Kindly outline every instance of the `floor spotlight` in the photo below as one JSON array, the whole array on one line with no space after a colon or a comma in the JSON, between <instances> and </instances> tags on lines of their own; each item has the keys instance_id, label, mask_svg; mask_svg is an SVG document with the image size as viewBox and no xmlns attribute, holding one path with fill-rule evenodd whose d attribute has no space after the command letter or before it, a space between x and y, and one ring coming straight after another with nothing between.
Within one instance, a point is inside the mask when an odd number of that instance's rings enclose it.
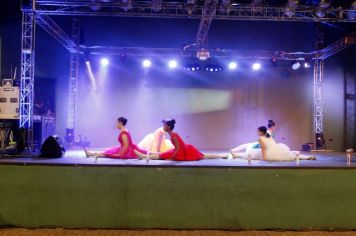
<instances>
[{"instance_id":1,"label":"floor spotlight","mask_svg":"<svg viewBox=\"0 0 356 236\"><path fill-rule=\"evenodd\" d=\"M261 69L261 64L259 63L255 63L252 65L252 69L256 71Z\"/></svg>"},{"instance_id":2,"label":"floor spotlight","mask_svg":"<svg viewBox=\"0 0 356 236\"><path fill-rule=\"evenodd\" d=\"M295 70L299 69L301 65L300 64L298 61L294 61L296 62L293 62L292 67L293 70Z\"/></svg>"},{"instance_id":3,"label":"floor spotlight","mask_svg":"<svg viewBox=\"0 0 356 236\"><path fill-rule=\"evenodd\" d=\"M178 64L175 60L171 60L170 62L169 60L168 67L171 69L173 69L177 67L178 65Z\"/></svg>"},{"instance_id":4,"label":"floor spotlight","mask_svg":"<svg viewBox=\"0 0 356 236\"><path fill-rule=\"evenodd\" d=\"M151 61L147 59L146 59L142 62L142 66L145 68L149 68L151 65Z\"/></svg>"},{"instance_id":5,"label":"floor spotlight","mask_svg":"<svg viewBox=\"0 0 356 236\"><path fill-rule=\"evenodd\" d=\"M102 58L101 61L100 60L102 66L107 66L109 64L109 60L106 58Z\"/></svg>"},{"instance_id":6,"label":"floor spotlight","mask_svg":"<svg viewBox=\"0 0 356 236\"><path fill-rule=\"evenodd\" d=\"M230 70L233 70L237 68L237 63L235 62L230 62L228 66Z\"/></svg>"}]
</instances>

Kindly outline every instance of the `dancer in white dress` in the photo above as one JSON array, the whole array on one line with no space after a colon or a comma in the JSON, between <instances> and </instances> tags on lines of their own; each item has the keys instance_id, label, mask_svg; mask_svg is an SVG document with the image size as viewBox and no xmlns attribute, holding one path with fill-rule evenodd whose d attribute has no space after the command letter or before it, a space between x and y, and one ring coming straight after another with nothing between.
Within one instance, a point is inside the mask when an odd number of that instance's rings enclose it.
<instances>
[{"instance_id":1,"label":"dancer in white dress","mask_svg":"<svg viewBox=\"0 0 356 236\"><path fill-rule=\"evenodd\" d=\"M260 152L261 145L257 142L250 142L252 143L248 143L240 145L230 150L230 151L232 154L236 153L249 152L253 153L253 156L257 155L258 152ZM272 120L268 120L268 125L267 123L268 128L267 132L270 136L274 138L274 134L277 127L276 126L275 122ZM260 150L250 150L252 149L258 149Z\"/></svg>"},{"instance_id":2,"label":"dancer in white dress","mask_svg":"<svg viewBox=\"0 0 356 236\"><path fill-rule=\"evenodd\" d=\"M242 153L232 153L233 158L239 158L255 160L278 161L292 161L297 159L304 160L315 160L315 156L309 156L301 155L296 151L290 151L289 147L282 143L276 143L274 139L267 133L267 129L264 125L258 128L258 133L259 137L258 142L261 147L260 149L256 148L246 149L246 151Z\"/></svg>"},{"instance_id":3,"label":"dancer in white dress","mask_svg":"<svg viewBox=\"0 0 356 236\"><path fill-rule=\"evenodd\" d=\"M170 140L165 138L165 132L162 127L157 129L154 132L147 135L139 142L138 147L139 147L152 153L161 152L165 152L165 151L173 149L174 147L171 141Z\"/></svg>"}]
</instances>

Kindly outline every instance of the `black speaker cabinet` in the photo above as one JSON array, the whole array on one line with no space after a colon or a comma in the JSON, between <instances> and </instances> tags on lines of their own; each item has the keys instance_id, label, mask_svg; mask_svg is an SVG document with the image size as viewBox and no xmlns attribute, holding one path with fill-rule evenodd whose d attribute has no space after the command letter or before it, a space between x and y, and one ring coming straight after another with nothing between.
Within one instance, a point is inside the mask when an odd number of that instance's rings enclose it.
<instances>
[{"instance_id":1,"label":"black speaker cabinet","mask_svg":"<svg viewBox=\"0 0 356 236\"><path fill-rule=\"evenodd\" d=\"M57 158L62 157L65 153L65 148L64 148L62 140L56 135L51 135L53 136L49 136L44 142L41 147L41 157L53 158Z\"/></svg>"}]
</instances>

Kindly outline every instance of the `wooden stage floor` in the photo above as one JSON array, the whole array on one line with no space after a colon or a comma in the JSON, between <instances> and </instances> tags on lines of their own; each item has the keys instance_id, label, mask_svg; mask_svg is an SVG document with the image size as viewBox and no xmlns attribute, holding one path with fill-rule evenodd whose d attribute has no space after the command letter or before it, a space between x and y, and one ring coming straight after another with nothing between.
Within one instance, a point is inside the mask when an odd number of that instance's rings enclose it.
<instances>
[{"instance_id":1,"label":"wooden stage floor","mask_svg":"<svg viewBox=\"0 0 356 236\"><path fill-rule=\"evenodd\" d=\"M125 160L105 158L100 158L96 160L93 158L86 158L83 150L68 150L64 157L51 159L52 158L27 157L21 156L0 156L0 164L31 165L48 165L81 166L156 166L177 167L181 166L204 167L228 167L247 168L251 167L258 168L356 168L356 155L354 154L350 165L347 164L345 153L337 152L315 152L303 153L316 156L316 160L311 161L309 160L301 160L299 164L295 161L273 162L253 160L249 163L247 160L236 158L238 159L207 159L198 161L184 162L161 160L139 160L135 159ZM205 153L224 153L217 151L205 151Z\"/></svg>"}]
</instances>

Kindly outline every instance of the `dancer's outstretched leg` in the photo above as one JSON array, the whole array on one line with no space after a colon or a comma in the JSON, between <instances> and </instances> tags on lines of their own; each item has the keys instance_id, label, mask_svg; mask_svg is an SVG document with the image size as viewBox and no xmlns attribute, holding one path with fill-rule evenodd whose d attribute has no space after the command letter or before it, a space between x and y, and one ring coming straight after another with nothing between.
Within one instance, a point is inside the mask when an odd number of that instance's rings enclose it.
<instances>
[{"instance_id":1,"label":"dancer's outstretched leg","mask_svg":"<svg viewBox=\"0 0 356 236\"><path fill-rule=\"evenodd\" d=\"M225 159L229 156L228 155L227 153L217 154L219 153L203 153L204 157L203 155L203 159Z\"/></svg>"},{"instance_id":2,"label":"dancer's outstretched leg","mask_svg":"<svg viewBox=\"0 0 356 236\"><path fill-rule=\"evenodd\" d=\"M138 157L138 159L143 160L141 159L145 159L147 158L156 160L160 159L159 153L153 153L145 154L137 150L134 150L134 152Z\"/></svg>"}]
</instances>

